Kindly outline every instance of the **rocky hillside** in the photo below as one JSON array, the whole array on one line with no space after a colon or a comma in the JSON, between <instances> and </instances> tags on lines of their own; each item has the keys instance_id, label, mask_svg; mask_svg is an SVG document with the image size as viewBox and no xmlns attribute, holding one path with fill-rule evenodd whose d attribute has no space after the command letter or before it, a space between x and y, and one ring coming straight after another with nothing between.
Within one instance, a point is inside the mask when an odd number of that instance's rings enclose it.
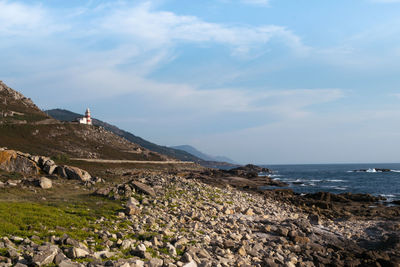
<instances>
[{"instance_id":1,"label":"rocky hillside","mask_svg":"<svg viewBox=\"0 0 400 267\"><path fill-rule=\"evenodd\" d=\"M67 123L61 122L50 117L36 106L31 100L0 82L0 147L5 147L30 153L51 156L58 156L63 155L68 157L81 158L117 159L124 160L162 161L167 160L166 156L148 150L139 145L117 135L101 127L82 125L75 123Z\"/></svg>"},{"instance_id":2,"label":"rocky hillside","mask_svg":"<svg viewBox=\"0 0 400 267\"><path fill-rule=\"evenodd\" d=\"M97 119L93 119L93 125L100 126L109 131L134 143L138 144L143 147L151 151L153 151L163 155L183 161L191 161L199 164L205 167L218 168L230 168L238 166L233 164L224 162L205 160L194 155L186 151L179 149L172 148L155 144L133 134L129 132L122 130L115 126ZM66 110L62 109L54 109L45 111L47 114L56 119L61 121L70 122L75 120L83 116L83 115Z\"/></svg>"},{"instance_id":3,"label":"rocky hillside","mask_svg":"<svg viewBox=\"0 0 400 267\"><path fill-rule=\"evenodd\" d=\"M50 118L43 112L33 103L31 99L25 97L25 96L9 87L0 80L0 124L21 124L40 121L45 120Z\"/></svg>"}]
</instances>

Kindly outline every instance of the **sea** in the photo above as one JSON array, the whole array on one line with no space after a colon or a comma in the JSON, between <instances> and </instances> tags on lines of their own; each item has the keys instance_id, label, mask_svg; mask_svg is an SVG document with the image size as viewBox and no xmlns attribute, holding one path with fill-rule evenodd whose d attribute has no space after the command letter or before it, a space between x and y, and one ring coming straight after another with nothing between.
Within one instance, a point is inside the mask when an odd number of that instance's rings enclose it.
<instances>
[{"instance_id":1,"label":"sea","mask_svg":"<svg viewBox=\"0 0 400 267\"><path fill-rule=\"evenodd\" d=\"M272 178L289 184L288 188L298 193L304 193L329 192L338 194L347 192L356 193L365 193L377 196L382 196L386 198L388 203L395 200L400 200L400 163L390 164L381 164L319 164L297 165L263 165L263 167L271 169L274 173L267 175ZM383 172L378 169L387 169L391 171Z\"/></svg>"}]
</instances>

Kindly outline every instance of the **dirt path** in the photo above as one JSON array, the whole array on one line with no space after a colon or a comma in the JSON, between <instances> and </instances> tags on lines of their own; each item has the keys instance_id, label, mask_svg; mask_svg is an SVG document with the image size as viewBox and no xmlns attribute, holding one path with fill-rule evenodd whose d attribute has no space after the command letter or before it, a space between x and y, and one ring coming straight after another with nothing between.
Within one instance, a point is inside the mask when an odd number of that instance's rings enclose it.
<instances>
[{"instance_id":1,"label":"dirt path","mask_svg":"<svg viewBox=\"0 0 400 267\"><path fill-rule=\"evenodd\" d=\"M129 160L115 160L97 159L93 159L75 158L70 159L72 160L89 162L102 163L123 163L148 164L194 164L194 162L173 161L149 161Z\"/></svg>"}]
</instances>

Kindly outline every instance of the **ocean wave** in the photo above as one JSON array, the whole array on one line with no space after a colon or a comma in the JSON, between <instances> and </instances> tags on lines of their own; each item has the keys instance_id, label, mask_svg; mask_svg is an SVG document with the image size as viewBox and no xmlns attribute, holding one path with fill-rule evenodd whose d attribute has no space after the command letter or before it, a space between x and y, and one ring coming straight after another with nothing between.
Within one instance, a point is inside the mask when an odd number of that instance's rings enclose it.
<instances>
[{"instance_id":1,"label":"ocean wave","mask_svg":"<svg viewBox=\"0 0 400 267\"><path fill-rule=\"evenodd\" d=\"M324 188L328 188L338 190L347 190L348 188L348 186L337 186L329 185L327 186L321 186Z\"/></svg>"},{"instance_id":2,"label":"ocean wave","mask_svg":"<svg viewBox=\"0 0 400 267\"><path fill-rule=\"evenodd\" d=\"M325 181L332 182L347 182L345 180L337 179L329 179Z\"/></svg>"},{"instance_id":3,"label":"ocean wave","mask_svg":"<svg viewBox=\"0 0 400 267\"><path fill-rule=\"evenodd\" d=\"M282 177L282 175L276 174L270 174L272 175L267 175L272 178L278 177Z\"/></svg>"},{"instance_id":4,"label":"ocean wave","mask_svg":"<svg viewBox=\"0 0 400 267\"><path fill-rule=\"evenodd\" d=\"M380 194L380 196L382 196L386 198L392 198L397 197L395 195L391 194Z\"/></svg>"},{"instance_id":5,"label":"ocean wave","mask_svg":"<svg viewBox=\"0 0 400 267\"><path fill-rule=\"evenodd\" d=\"M371 168L367 169L351 170L347 171L347 173L362 173L360 172L367 173L376 173L391 172L400 173L400 170L394 170L382 168Z\"/></svg>"},{"instance_id":6,"label":"ocean wave","mask_svg":"<svg viewBox=\"0 0 400 267\"><path fill-rule=\"evenodd\" d=\"M333 189L340 190L342 190L343 191L348 189L348 187L333 187Z\"/></svg>"}]
</instances>

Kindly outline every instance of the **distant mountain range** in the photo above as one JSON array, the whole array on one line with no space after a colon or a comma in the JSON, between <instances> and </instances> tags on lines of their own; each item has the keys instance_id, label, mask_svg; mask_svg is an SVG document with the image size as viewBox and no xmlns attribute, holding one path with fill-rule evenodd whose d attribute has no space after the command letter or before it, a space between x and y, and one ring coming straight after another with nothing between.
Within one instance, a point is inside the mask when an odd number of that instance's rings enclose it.
<instances>
[{"instance_id":1,"label":"distant mountain range","mask_svg":"<svg viewBox=\"0 0 400 267\"><path fill-rule=\"evenodd\" d=\"M200 151L194 147L189 145L181 145L179 146L172 146L171 148L177 149L180 150L185 151L203 160L208 161L216 161L225 162L233 164L237 164L236 162L231 159L227 157L221 156L214 156L206 154Z\"/></svg>"},{"instance_id":2,"label":"distant mountain range","mask_svg":"<svg viewBox=\"0 0 400 267\"><path fill-rule=\"evenodd\" d=\"M93 118L93 125L100 126L111 132L143 147L152 151L171 157L175 158L182 161L190 161L195 162L201 165L206 167L221 168L229 168L237 166L236 164L232 164L232 160L227 161L222 157L214 157L206 155L195 149L191 147L191 151L196 154L193 154L183 148L191 146L180 146L180 148L161 146L148 141L129 132L122 130L115 126L97 119ZM76 113L63 109L53 109L49 110L46 110L45 113L54 118L61 121L74 121L78 118L84 117L82 116L84 115Z\"/></svg>"}]
</instances>

